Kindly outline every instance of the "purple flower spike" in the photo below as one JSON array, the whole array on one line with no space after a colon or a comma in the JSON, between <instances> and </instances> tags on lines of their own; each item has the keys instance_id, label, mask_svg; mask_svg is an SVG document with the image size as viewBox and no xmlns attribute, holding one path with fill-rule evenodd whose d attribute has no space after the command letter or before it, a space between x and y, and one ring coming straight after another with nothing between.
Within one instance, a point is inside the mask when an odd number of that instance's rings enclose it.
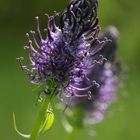
<instances>
[{"instance_id":1,"label":"purple flower spike","mask_svg":"<svg viewBox=\"0 0 140 140\"><path fill-rule=\"evenodd\" d=\"M116 71L114 65L115 60L116 56L115 54L116 48L116 38L117 36L114 28L110 28L106 33L100 33L100 28L98 24L97 12L98 4L98 0L70 0L70 1L67 7L63 12L59 14L55 12L53 16L46 15L48 18L47 28L45 29L46 37L45 39L41 34L39 22L39 18L36 16L36 22L37 26L36 31L32 31L27 35L28 39L28 43L26 47L25 47L28 51L29 55L30 65L28 66L22 64L22 58L18 59L20 63L22 70L26 73L33 84L42 85L46 85L46 89L48 87L47 82L53 80L57 84L56 92L59 96L62 102L67 105L78 104L82 104L82 106L89 107L89 110L94 110L92 115L95 116L94 123L100 121L103 117L103 113L106 109L109 103L112 101L117 84ZM60 17L60 21L57 26L55 22L57 16Z\"/></svg>"}]
</instances>

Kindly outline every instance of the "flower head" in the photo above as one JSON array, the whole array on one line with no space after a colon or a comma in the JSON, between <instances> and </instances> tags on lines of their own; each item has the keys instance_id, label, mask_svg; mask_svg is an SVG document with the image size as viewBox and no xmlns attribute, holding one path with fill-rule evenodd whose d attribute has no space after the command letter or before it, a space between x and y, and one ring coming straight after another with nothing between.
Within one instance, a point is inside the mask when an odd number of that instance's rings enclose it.
<instances>
[{"instance_id":1,"label":"flower head","mask_svg":"<svg viewBox=\"0 0 140 140\"><path fill-rule=\"evenodd\" d=\"M116 88L117 83L116 78L116 73L113 64L115 60L115 53L116 47L114 47L114 41L111 33L111 37L108 37L109 33L105 34L100 33L100 28L98 24L97 12L98 4L98 0L70 0L70 1L66 9L61 13L56 13L52 16L48 16L47 13L48 21L47 26L45 30L46 32L46 39L41 34L39 23L39 19L40 18L36 17L37 28L37 32L31 31L29 36L27 33L28 39L28 43L26 47L25 47L28 51L29 55L30 65L23 65L20 58L19 60L22 69L28 76L32 83L37 84L46 84L46 88L44 89L45 91L48 87L47 83L53 80L56 84L56 92L59 96L62 102L66 104L70 102L74 104L82 104L82 106L88 106L94 110L94 115L98 118L102 118L102 110L105 110L108 104L108 103L112 101L112 96ZM60 19L58 26L55 22L58 15Z\"/></svg>"}]
</instances>

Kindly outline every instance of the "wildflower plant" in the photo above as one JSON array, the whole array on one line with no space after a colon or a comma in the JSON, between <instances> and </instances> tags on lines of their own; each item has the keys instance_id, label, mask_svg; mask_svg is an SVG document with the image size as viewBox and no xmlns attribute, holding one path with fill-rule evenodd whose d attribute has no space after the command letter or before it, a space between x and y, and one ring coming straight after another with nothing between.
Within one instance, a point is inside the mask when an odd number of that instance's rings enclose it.
<instances>
[{"instance_id":1,"label":"wildflower plant","mask_svg":"<svg viewBox=\"0 0 140 140\"><path fill-rule=\"evenodd\" d=\"M118 84L116 63L117 65L116 54L116 44L118 33L115 27L110 27L104 32L100 32L100 27L98 24L99 20L97 16L98 2L97 0L70 0L68 5L63 12L59 13L55 12L52 16L45 14L48 18L48 22L45 31L46 36L44 39L41 34L39 22L39 17L36 17L36 31L30 31L30 33L27 33L28 41L27 46L24 47L28 51L30 63L26 64L23 63L23 58L21 57L17 59L23 72L27 75L31 82L42 89L38 96L38 101L41 105L41 109L38 116L37 121L30 135L24 135L18 131L15 121L15 114L14 117L14 125L17 132L21 135L31 140L35 140L38 135L42 132L46 131L50 128L53 123L54 117L51 104L53 101L52 99L58 96L58 98L65 106L63 122L65 128L70 132L72 131L74 127L81 127L85 124L95 124L101 121L108 106L114 98L114 94ZM56 20L57 16L60 19L58 25L56 24ZM72 128L68 130L68 124Z\"/></svg>"}]
</instances>

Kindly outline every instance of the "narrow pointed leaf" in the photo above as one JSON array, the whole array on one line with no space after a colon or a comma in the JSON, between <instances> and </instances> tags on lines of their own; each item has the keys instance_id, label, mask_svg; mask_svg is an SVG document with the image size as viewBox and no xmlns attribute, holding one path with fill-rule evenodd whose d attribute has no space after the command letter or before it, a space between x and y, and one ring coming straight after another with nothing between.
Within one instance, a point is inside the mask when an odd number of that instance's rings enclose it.
<instances>
[{"instance_id":1,"label":"narrow pointed leaf","mask_svg":"<svg viewBox=\"0 0 140 140\"><path fill-rule=\"evenodd\" d=\"M19 131L17 127L16 122L15 113L13 113L13 117L14 127L15 131L21 136L28 139L30 138L30 135L28 134L24 134Z\"/></svg>"},{"instance_id":2,"label":"narrow pointed leaf","mask_svg":"<svg viewBox=\"0 0 140 140\"><path fill-rule=\"evenodd\" d=\"M50 129L53 124L54 120L54 113L51 111L47 111L46 114L46 118L40 131L45 132Z\"/></svg>"}]
</instances>

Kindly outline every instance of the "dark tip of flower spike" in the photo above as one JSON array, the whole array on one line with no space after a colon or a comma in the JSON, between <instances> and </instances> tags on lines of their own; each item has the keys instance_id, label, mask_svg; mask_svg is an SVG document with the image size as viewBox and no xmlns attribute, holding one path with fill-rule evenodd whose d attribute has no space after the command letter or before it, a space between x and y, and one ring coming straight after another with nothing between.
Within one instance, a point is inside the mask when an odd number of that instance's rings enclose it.
<instances>
[{"instance_id":1,"label":"dark tip of flower spike","mask_svg":"<svg viewBox=\"0 0 140 140\"><path fill-rule=\"evenodd\" d=\"M67 28L71 29L71 33L72 31L74 36L75 35L76 40L77 39L85 32L91 30L89 31L93 31L96 29L94 29L97 25L98 24L97 11L98 2L97 1L93 1L89 0L85 1L81 0L83 1L74 0L76 1L70 1L70 3L63 13L62 13L60 21L60 29L65 31L65 28Z\"/></svg>"}]
</instances>

